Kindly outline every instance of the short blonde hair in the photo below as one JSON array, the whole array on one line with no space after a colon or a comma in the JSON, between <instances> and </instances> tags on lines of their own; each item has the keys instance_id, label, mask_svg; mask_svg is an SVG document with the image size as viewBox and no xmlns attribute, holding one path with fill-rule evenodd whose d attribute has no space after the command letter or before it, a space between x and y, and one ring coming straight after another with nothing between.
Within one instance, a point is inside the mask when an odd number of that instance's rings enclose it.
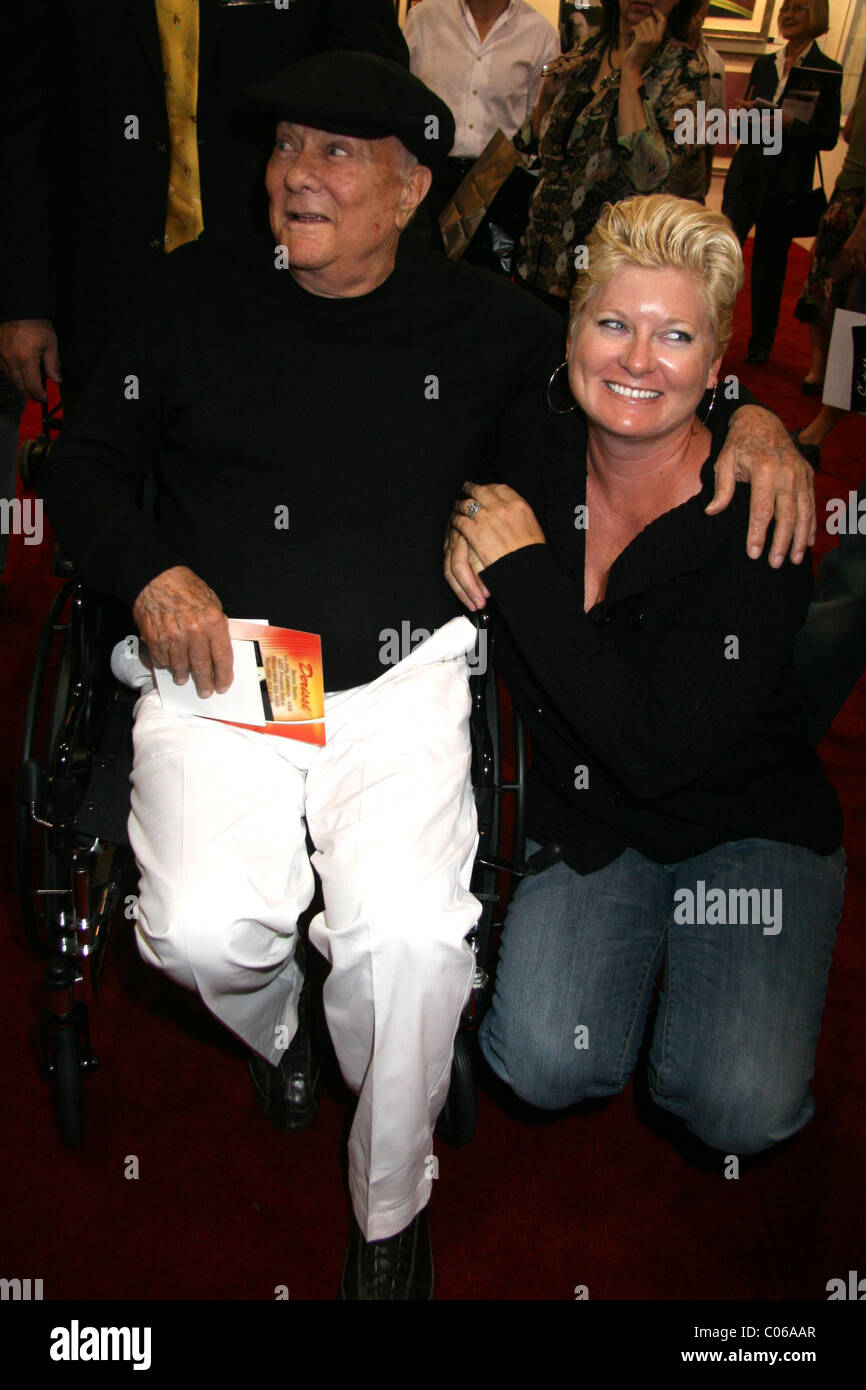
<instances>
[{"instance_id":1,"label":"short blonde hair","mask_svg":"<svg viewBox=\"0 0 866 1390\"><path fill-rule=\"evenodd\" d=\"M616 272L625 267L672 268L692 274L711 321L715 344L715 356L721 356L731 339L734 304L743 283L743 260L740 245L727 218L692 201L664 194L633 197L604 207L587 241L588 267L580 272L571 300L571 331L590 298L607 284Z\"/></svg>"},{"instance_id":2,"label":"short blonde hair","mask_svg":"<svg viewBox=\"0 0 866 1390\"><path fill-rule=\"evenodd\" d=\"M807 6L809 13L809 37L815 39L827 33L830 27L829 0L802 0Z\"/></svg>"}]
</instances>

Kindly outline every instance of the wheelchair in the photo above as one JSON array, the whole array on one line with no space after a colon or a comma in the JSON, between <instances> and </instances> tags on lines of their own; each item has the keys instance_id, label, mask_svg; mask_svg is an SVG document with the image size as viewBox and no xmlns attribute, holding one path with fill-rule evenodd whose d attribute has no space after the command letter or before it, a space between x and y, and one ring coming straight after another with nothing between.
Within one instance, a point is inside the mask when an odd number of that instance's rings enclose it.
<instances>
[{"instance_id":1,"label":"wheelchair","mask_svg":"<svg viewBox=\"0 0 866 1390\"><path fill-rule=\"evenodd\" d=\"M131 722L135 693L118 685L110 673L108 653L130 625L122 607L89 594L61 560L51 566L64 582L52 603L40 634L26 703L20 756L15 825L16 873L21 923L32 953L45 962L44 987L50 1004L39 1013L39 1037L42 1068L49 1081L60 1138L67 1147L79 1146L84 1136L85 1077L98 1063L92 1046L91 1020L112 927L125 891L135 892L135 867L126 834L131 762ZM43 698L50 678L52 696Z\"/></svg>"},{"instance_id":2,"label":"wheelchair","mask_svg":"<svg viewBox=\"0 0 866 1390\"><path fill-rule=\"evenodd\" d=\"M44 985L49 1003L39 1018L40 1053L62 1144L73 1149L83 1142L85 1127L85 1079L98 1065L90 1026L112 929L123 921L123 901L137 892L137 871L126 833L132 760L132 712L138 693L118 683L110 671L110 650L130 631L130 614L121 604L99 597L84 587L68 563L56 557L51 568L64 582L51 606L40 634L25 711L16 812L16 864L20 910L25 936L34 955L45 961ZM502 880L535 871L524 863L527 736L518 714L513 713L513 778L504 778L503 713L495 670L489 614L479 614L476 660L470 676L471 701L472 779L478 814L479 845L470 886L483 909L468 939L475 955L474 985L456 1036L449 1093L436 1128L441 1140L454 1148L467 1144L474 1133L478 1108L473 1039L492 990L493 938L501 923ZM513 795L513 843L519 850L519 863L502 858L503 799ZM51 673L51 696L45 699Z\"/></svg>"}]
</instances>

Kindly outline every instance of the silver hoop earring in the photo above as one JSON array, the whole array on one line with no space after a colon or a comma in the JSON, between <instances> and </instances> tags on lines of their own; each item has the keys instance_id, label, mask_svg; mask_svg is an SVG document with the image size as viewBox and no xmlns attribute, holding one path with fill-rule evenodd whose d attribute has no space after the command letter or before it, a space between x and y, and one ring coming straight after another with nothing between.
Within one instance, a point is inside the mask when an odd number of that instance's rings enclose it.
<instances>
[{"instance_id":1,"label":"silver hoop earring","mask_svg":"<svg viewBox=\"0 0 866 1390\"><path fill-rule=\"evenodd\" d=\"M547 402L550 409L557 413L562 414L569 413L578 407L576 401L569 407L562 409L555 405L551 399L551 388L556 377L563 367L567 367L567 360L564 360L552 373L547 386Z\"/></svg>"}]
</instances>

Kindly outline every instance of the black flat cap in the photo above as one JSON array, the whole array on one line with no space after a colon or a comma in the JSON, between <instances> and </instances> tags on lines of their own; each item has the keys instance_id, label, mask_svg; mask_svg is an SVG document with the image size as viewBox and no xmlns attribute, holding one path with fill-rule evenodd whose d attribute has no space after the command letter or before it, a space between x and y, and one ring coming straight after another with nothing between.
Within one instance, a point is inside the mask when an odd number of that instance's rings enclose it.
<instances>
[{"instance_id":1,"label":"black flat cap","mask_svg":"<svg viewBox=\"0 0 866 1390\"><path fill-rule=\"evenodd\" d=\"M395 62L370 53L338 51L314 55L284 69L267 82L251 89L248 101L250 109L308 126L367 139L395 136L425 165L435 169L450 152L455 136L455 123L449 107L410 71Z\"/></svg>"}]
</instances>

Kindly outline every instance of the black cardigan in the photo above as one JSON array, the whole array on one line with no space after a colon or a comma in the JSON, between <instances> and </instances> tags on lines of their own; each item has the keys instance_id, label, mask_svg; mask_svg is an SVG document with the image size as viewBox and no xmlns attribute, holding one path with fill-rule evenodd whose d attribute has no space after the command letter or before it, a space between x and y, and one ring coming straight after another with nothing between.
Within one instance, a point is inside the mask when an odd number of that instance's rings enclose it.
<instances>
[{"instance_id":1,"label":"black cardigan","mask_svg":"<svg viewBox=\"0 0 866 1390\"><path fill-rule=\"evenodd\" d=\"M487 567L483 574L499 617L495 660L530 728L534 757L530 780L529 833L541 843L559 841L571 866L584 873L608 864L629 845L657 862L674 863L725 842L753 836L804 845L826 855L838 848L843 830L837 799L808 743L804 718L791 680L794 634L804 620L812 585L810 561L773 570L765 557L751 561L744 550L750 490L739 484L731 506L714 519L703 514L713 490L713 463L722 441L718 424L699 495L659 517L632 542L611 567L605 599L584 615L584 531L574 524L585 501L586 425L576 416L564 421L552 439L540 478L524 480L523 491L539 518L548 543L522 548Z\"/></svg>"},{"instance_id":2,"label":"black cardigan","mask_svg":"<svg viewBox=\"0 0 866 1390\"><path fill-rule=\"evenodd\" d=\"M839 137L841 114L841 86L819 97L813 120L807 123L795 118L789 130L783 131L781 151L775 155L765 155L762 146L741 144L734 155L725 183L725 199L735 194L738 202L745 201L754 206L753 217L758 215L762 198L769 195L784 198L801 198L812 189L816 155L819 150L834 150ZM754 64L748 81L755 97L772 102L778 82L775 55L771 53L759 57ZM802 57L802 66L820 68L841 73L841 67L822 52L816 42Z\"/></svg>"}]
</instances>

